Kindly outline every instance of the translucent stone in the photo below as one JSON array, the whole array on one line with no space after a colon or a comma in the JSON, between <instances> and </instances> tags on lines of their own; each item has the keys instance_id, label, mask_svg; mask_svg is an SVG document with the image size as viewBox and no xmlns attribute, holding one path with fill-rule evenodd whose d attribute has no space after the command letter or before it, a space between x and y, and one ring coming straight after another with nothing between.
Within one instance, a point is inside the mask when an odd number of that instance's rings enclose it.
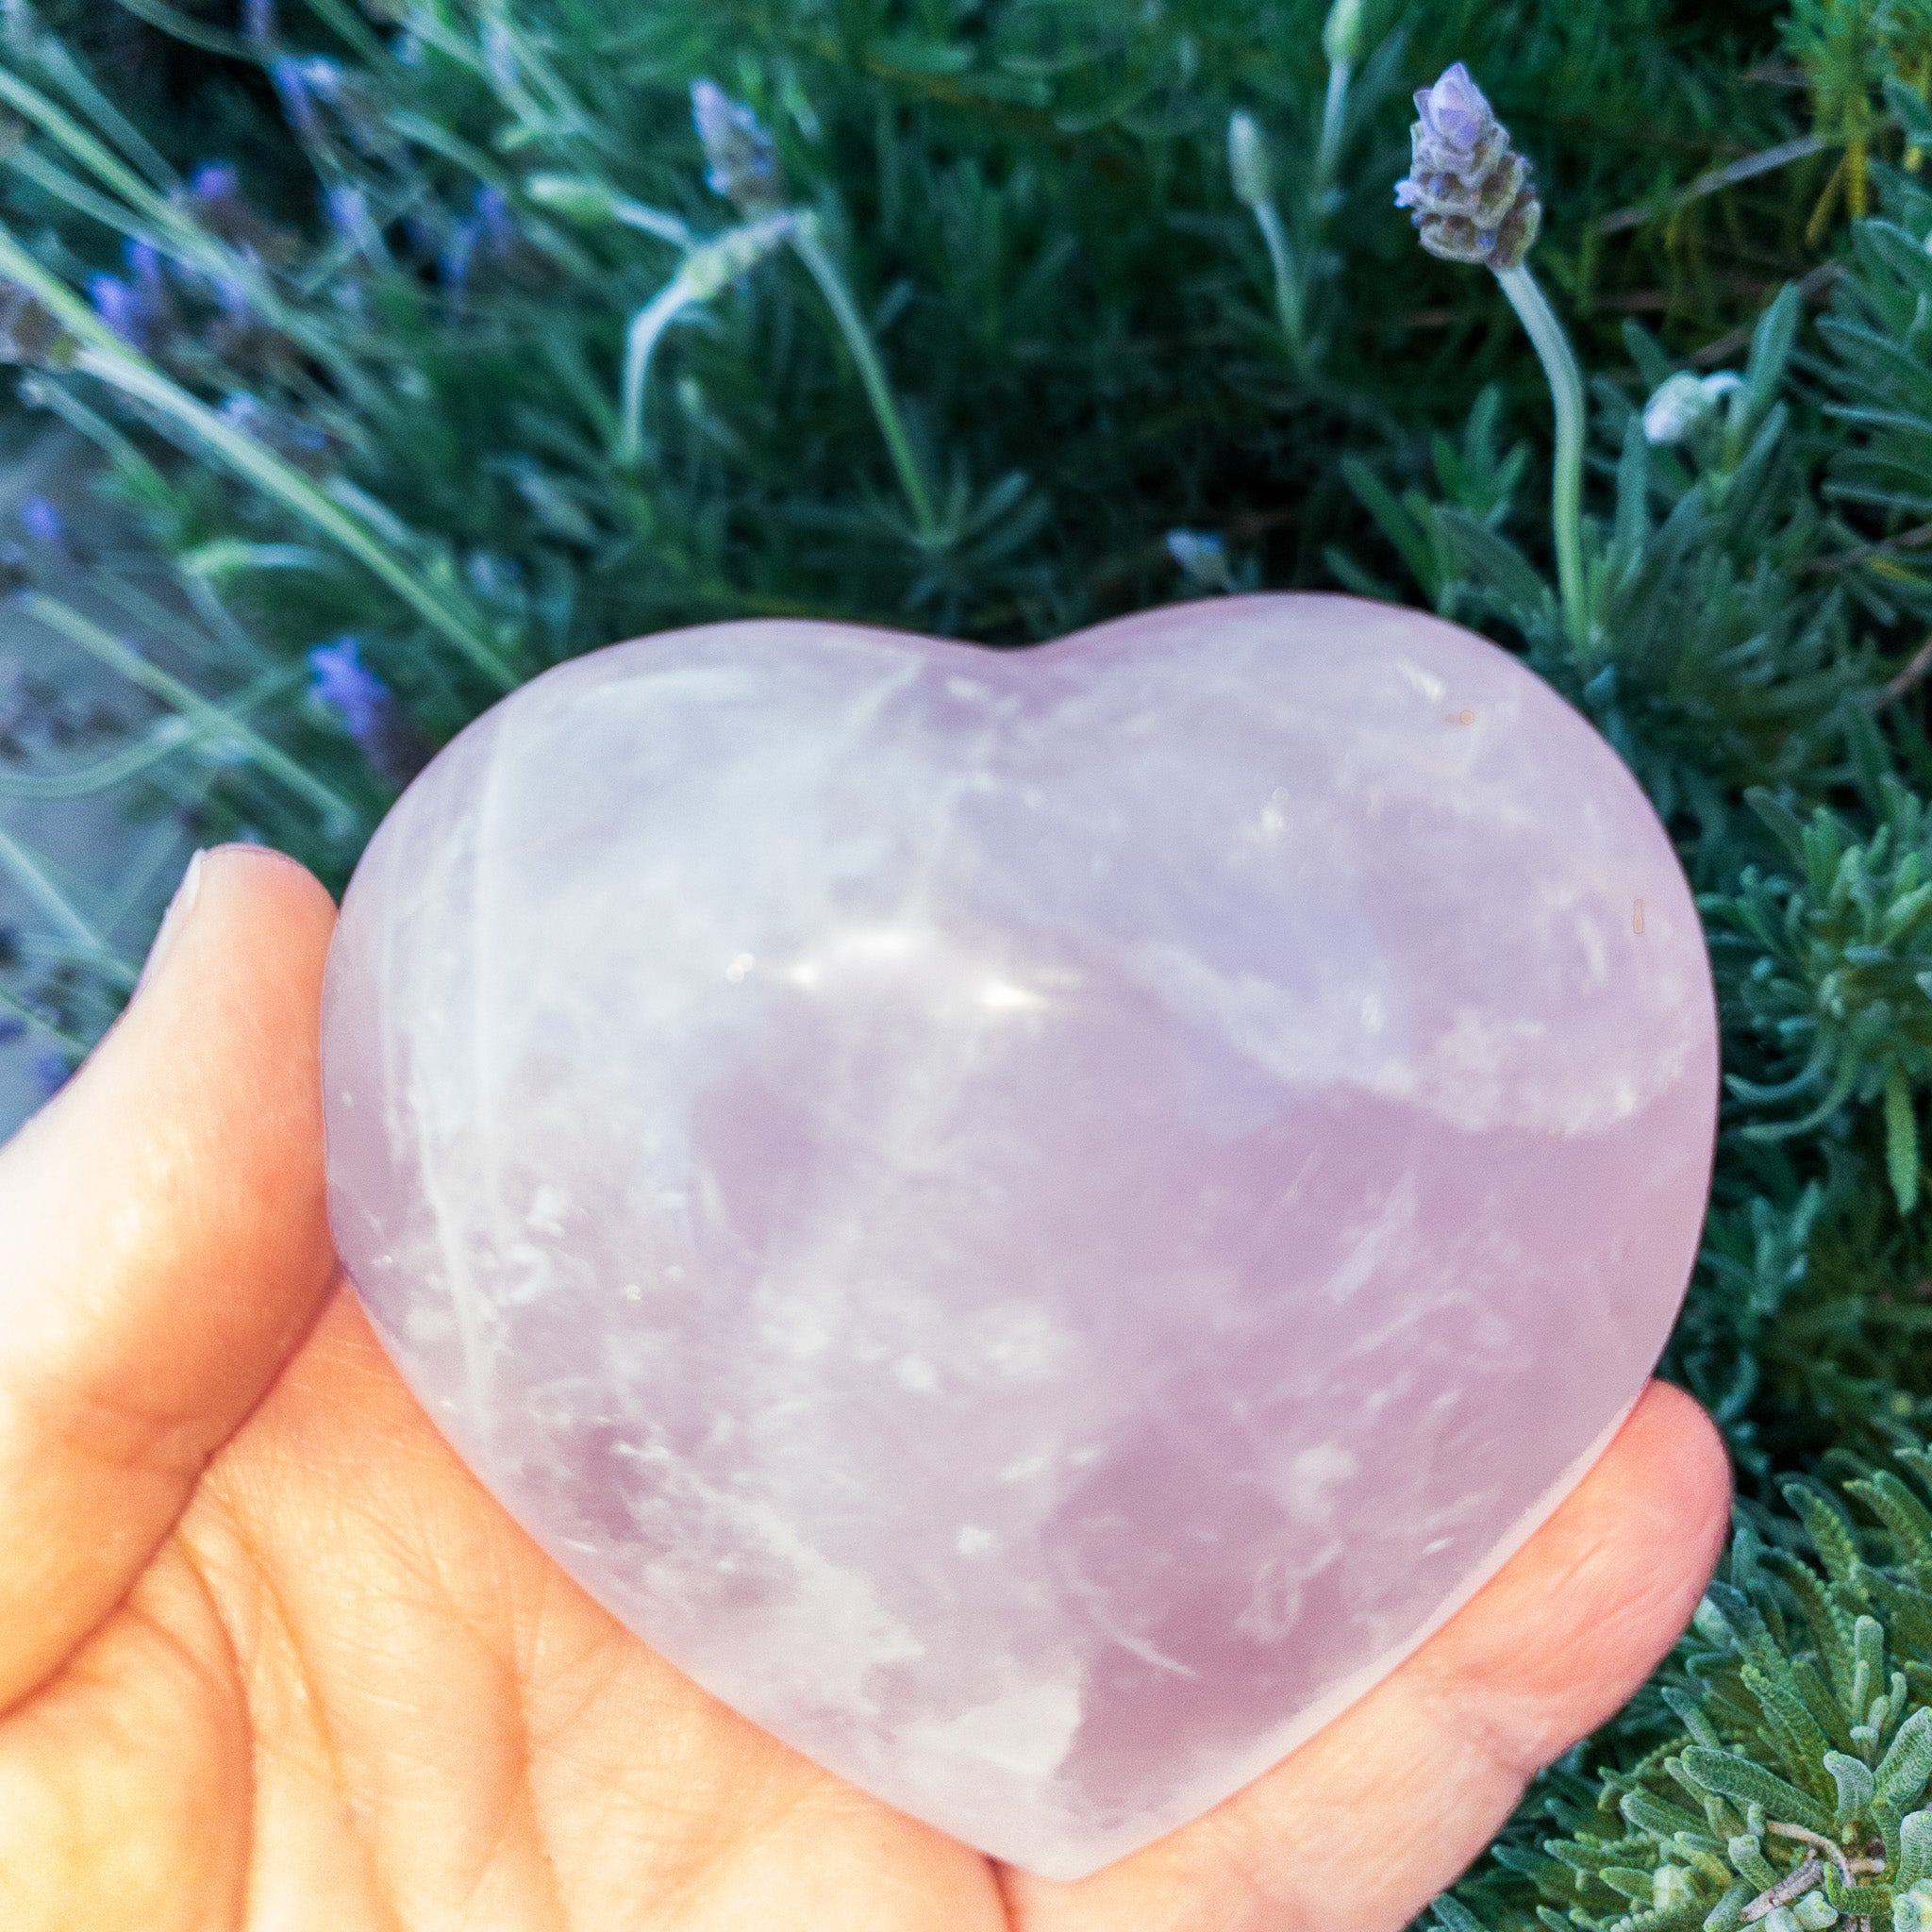
<instances>
[{"instance_id":1,"label":"translucent stone","mask_svg":"<svg viewBox=\"0 0 1932 1932\"><path fill-rule=\"evenodd\" d=\"M1079 1875L1202 1812L1277 1760L1385 1674L1500 1565L1577 1479L1640 1393L1690 1272L1708 1181L1717 1076L1712 991L1697 919L1669 841L1624 765L1578 715L1500 649L1428 616L1341 598L1291 596L1174 606L1011 655L828 624L747 622L638 641L555 669L496 708L445 749L382 825L349 891L326 985L325 1062L332 1209L341 1253L402 1373L471 1466L560 1564L645 1641L735 1708L854 1783L991 1853L1049 1876Z\"/></svg>"}]
</instances>

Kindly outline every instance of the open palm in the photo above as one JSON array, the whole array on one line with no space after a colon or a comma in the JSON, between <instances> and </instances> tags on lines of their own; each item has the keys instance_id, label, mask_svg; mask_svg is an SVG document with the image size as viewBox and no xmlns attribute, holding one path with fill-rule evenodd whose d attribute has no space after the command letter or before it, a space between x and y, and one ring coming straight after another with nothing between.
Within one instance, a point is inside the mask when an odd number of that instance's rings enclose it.
<instances>
[{"instance_id":1,"label":"open palm","mask_svg":"<svg viewBox=\"0 0 1932 1932\"><path fill-rule=\"evenodd\" d=\"M1727 1484L1714 1432L1687 1398L1655 1386L1591 1476L1501 1575L1397 1674L1280 1767L1202 1820L1088 1880L1063 1886L1005 1869L837 1781L709 1698L598 1608L499 1509L445 1446L390 1367L336 1268L324 1218L315 1020L332 907L306 873L267 854L222 850L138 1000L77 1080L0 1155L0 1924L12 1932L418 1932L418 1928L608 1932L1279 1932L1397 1927L1480 1846L1531 1772L1627 1695L1690 1612L1721 1536Z\"/></svg>"}]
</instances>

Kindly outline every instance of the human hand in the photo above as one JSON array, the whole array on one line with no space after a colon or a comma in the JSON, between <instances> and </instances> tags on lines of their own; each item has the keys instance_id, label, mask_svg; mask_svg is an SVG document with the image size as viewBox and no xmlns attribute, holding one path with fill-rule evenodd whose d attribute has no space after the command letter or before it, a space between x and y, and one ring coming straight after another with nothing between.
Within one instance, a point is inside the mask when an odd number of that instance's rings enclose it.
<instances>
[{"instance_id":1,"label":"human hand","mask_svg":"<svg viewBox=\"0 0 1932 1932\"><path fill-rule=\"evenodd\" d=\"M338 1271L325 1228L316 1047L320 977L334 912L323 889L290 861L235 847L213 853L137 1001L65 1091L0 1155L0 1924L10 1932L1393 1932L1481 1846L1531 1773L1629 1694L1690 1613L1723 1536L1728 1482L1716 1433L1688 1397L1656 1384L1591 1475L1503 1572L1401 1669L1280 1766L1198 1822L1082 1882L1060 1885L1003 1868L839 1782L708 1697L617 1624L549 1561L469 1474L398 1381Z\"/></svg>"}]
</instances>

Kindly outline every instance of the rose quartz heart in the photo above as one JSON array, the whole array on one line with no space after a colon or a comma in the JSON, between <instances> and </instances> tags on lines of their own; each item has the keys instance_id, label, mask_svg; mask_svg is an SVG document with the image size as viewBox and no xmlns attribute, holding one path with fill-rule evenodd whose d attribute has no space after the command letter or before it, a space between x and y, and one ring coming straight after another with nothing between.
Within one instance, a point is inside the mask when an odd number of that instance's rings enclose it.
<instances>
[{"instance_id":1,"label":"rose quartz heart","mask_svg":"<svg viewBox=\"0 0 1932 1932\"><path fill-rule=\"evenodd\" d=\"M1581 1475L1644 1384L1691 1266L1708 1176L1717 1089L1713 999L1697 918L1669 841L1624 767L1582 719L1501 650L1431 617L1344 598L1281 595L1167 608L1011 655L827 624L739 623L633 641L554 670L493 709L440 756L382 825L350 889L328 973L324 1046L332 1209L341 1252L398 1365L466 1460L559 1563L650 1644L743 1714L858 1785L995 1855L1051 1876L1077 1875L1191 1818L1266 1769L1386 1674L1499 1566Z\"/></svg>"}]
</instances>

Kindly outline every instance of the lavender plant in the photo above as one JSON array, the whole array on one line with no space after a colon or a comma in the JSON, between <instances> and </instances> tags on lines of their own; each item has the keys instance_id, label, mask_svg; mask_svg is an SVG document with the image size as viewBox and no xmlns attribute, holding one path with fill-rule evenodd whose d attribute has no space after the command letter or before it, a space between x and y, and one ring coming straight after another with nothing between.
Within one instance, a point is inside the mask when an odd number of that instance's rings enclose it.
<instances>
[{"instance_id":1,"label":"lavender plant","mask_svg":"<svg viewBox=\"0 0 1932 1932\"><path fill-rule=\"evenodd\" d=\"M1369 0L1333 0L1323 25L1321 46L1328 68L1320 125L1311 157L1298 162L1296 189L1289 197L1291 215L1285 219L1269 140L1255 113L1238 108L1227 121L1227 175L1236 198L1252 215L1267 253L1280 338L1293 369L1305 378L1315 374L1327 344L1315 306L1337 264L1326 244L1329 223L1340 206L1336 175L1352 125L1388 95L1406 38L1399 30L1381 42L1357 87L1357 72L1367 50L1366 21Z\"/></svg>"},{"instance_id":2,"label":"lavender plant","mask_svg":"<svg viewBox=\"0 0 1932 1932\"><path fill-rule=\"evenodd\" d=\"M1552 517L1564 623L1574 643L1587 643L1588 625L1581 547L1581 484L1584 405L1582 377L1569 341L1526 261L1541 226L1542 209L1527 166L1462 63L1457 62L1430 89L1417 92L1410 174L1396 185L1396 206L1408 208L1424 248L1441 258L1490 268L1522 321L1548 377L1555 416Z\"/></svg>"},{"instance_id":3,"label":"lavender plant","mask_svg":"<svg viewBox=\"0 0 1932 1932\"><path fill-rule=\"evenodd\" d=\"M1438 1901L1430 1916L1445 1932L1479 1932L1497 1925L1567 1932L1723 1932L1759 1924L1770 1932L1919 1932L1932 1921L1932 1809L1924 1805L1932 1765L1932 1512L1924 1500L1932 1457L1914 1443L1835 1487L1798 1479L1786 1486L1787 1509L1742 1525L1685 1640L1646 1697L1641 1748L1592 1786L1565 1770L1545 1780L1523 1824L1541 1826L1496 1847L1497 1886Z\"/></svg>"}]
</instances>

